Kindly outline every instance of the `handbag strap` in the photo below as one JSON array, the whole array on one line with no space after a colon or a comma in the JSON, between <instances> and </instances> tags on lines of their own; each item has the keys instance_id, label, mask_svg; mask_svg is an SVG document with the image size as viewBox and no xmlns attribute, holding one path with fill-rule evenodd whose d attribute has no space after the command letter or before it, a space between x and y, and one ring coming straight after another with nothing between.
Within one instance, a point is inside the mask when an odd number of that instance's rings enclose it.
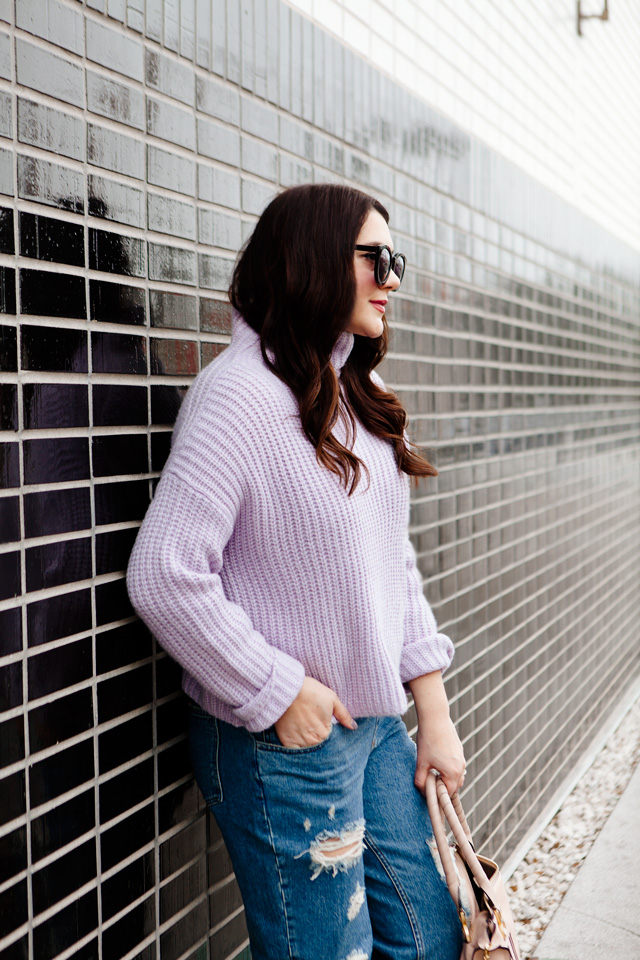
<instances>
[{"instance_id":1,"label":"handbag strap","mask_svg":"<svg viewBox=\"0 0 640 960\"><path fill-rule=\"evenodd\" d=\"M462 910L462 900L460 888L460 881L454 865L453 852L449 845L446 837L443 816L437 793L435 771L431 770L427 776L426 787L426 798L433 832L449 892L459 912Z\"/></svg>"},{"instance_id":2,"label":"handbag strap","mask_svg":"<svg viewBox=\"0 0 640 960\"><path fill-rule=\"evenodd\" d=\"M450 799L456 814L467 838L473 847L472 835L464 813L458 792L456 791Z\"/></svg>"},{"instance_id":3,"label":"handbag strap","mask_svg":"<svg viewBox=\"0 0 640 960\"><path fill-rule=\"evenodd\" d=\"M428 807L437 848L441 859L448 887L452 897L459 910L461 905L460 884L453 861L453 853L447 841L444 826L445 817L450 826L460 854L466 863L477 885L483 892L492 908L495 909L495 893L480 863L470 840L470 832L464 813L459 817L457 809L463 810L457 792L452 801L439 774L431 770L427 778L426 791Z\"/></svg>"}]
</instances>

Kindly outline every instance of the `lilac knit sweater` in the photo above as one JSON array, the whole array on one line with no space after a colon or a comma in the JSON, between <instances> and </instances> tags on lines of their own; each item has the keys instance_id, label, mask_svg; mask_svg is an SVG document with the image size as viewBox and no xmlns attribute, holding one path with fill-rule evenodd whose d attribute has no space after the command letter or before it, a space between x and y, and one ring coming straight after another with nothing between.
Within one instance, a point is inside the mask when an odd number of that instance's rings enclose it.
<instances>
[{"instance_id":1,"label":"lilac knit sweater","mask_svg":"<svg viewBox=\"0 0 640 960\"><path fill-rule=\"evenodd\" d=\"M364 471L354 494L350 498L335 476L317 462L314 448L304 436L294 395L263 363L257 334L235 313L231 345L196 378L185 399L176 424L171 453L138 536L128 568L128 588L133 605L167 652L183 666L183 689L209 713L255 732L273 724L294 700L307 673L335 690L353 716L399 714L408 707L403 683L419 675L448 667L453 655L449 638L439 633L425 597L408 536L409 482L398 470L390 443L375 437L358 422L354 450L370 470L370 484ZM353 346L353 334L342 333L334 348L331 361L338 374ZM347 437L340 419L334 433L343 441Z\"/></svg>"}]
</instances>

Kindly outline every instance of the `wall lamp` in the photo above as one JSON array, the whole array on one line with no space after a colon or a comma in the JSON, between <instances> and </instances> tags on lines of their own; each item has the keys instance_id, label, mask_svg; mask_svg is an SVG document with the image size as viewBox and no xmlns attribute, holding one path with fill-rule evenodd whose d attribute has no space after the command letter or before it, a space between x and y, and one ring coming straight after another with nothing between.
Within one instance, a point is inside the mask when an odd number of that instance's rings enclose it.
<instances>
[{"instance_id":1,"label":"wall lamp","mask_svg":"<svg viewBox=\"0 0 640 960\"><path fill-rule=\"evenodd\" d=\"M608 4L608 0L604 0L604 8L601 14L583 14L581 10L581 0L577 0L577 32L579 36L582 36L582 32L581 25L583 20L592 19L599 19L603 21L608 21L609 17Z\"/></svg>"}]
</instances>

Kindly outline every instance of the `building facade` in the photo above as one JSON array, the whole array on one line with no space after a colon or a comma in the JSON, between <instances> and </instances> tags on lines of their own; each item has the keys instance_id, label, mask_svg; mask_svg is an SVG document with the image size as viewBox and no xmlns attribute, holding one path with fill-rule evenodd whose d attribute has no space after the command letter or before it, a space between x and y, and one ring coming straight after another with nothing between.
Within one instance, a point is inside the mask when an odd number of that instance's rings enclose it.
<instances>
[{"instance_id":1,"label":"building facade","mask_svg":"<svg viewBox=\"0 0 640 960\"><path fill-rule=\"evenodd\" d=\"M393 304L391 349L381 373L410 411L412 439L428 449L440 472L414 494L410 529L439 627L457 644L446 684L469 763L465 800L477 840L503 862L513 854L639 677L640 600L640 309L639 122L631 108L640 91L637 61L640 13L630 2L613 3L610 23L590 21L577 36L574 4L543 4L528 14L500 4L241 0L0 0L0 725L0 953L4 960L227 960L248 955L243 909L226 850L190 775L178 671L132 614L123 581L128 555L169 448L172 425L190 380L229 342L230 318L225 293L236 253L266 203L282 186L311 181L346 181L376 195L390 208L393 237L411 265Z\"/></svg>"}]
</instances>

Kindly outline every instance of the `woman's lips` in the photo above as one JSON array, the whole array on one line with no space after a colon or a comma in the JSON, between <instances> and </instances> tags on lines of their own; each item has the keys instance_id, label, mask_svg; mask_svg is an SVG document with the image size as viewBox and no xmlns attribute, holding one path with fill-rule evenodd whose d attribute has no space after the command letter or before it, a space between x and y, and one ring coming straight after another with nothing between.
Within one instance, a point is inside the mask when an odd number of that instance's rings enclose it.
<instances>
[{"instance_id":1,"label":"woman's lips","mask_svg":"<svg viewBox=\"0 0 640 960\"><path fill-rule=\"evenodd\" d=\"M388 301L384 300L385 301L370 301L381 313L385 313L385 308Z\"/></svg>"}]
</instances>

